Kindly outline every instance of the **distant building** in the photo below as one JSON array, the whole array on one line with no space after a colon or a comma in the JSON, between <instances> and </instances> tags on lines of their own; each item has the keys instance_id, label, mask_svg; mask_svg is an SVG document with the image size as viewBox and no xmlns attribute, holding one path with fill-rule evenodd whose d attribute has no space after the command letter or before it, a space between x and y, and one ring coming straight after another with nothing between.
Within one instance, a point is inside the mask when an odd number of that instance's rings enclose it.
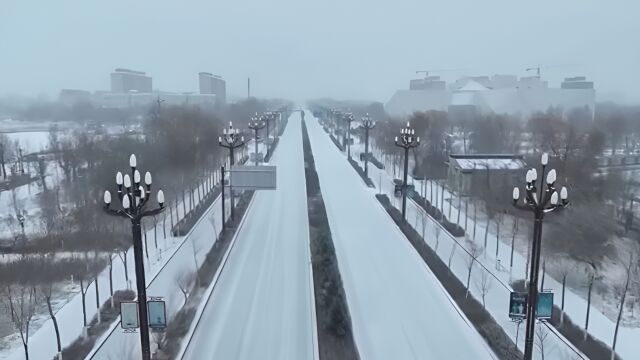
<instances>
[{"instance_id":1,"label":"distant building","mask_svg":"<svg viewBox=\"0 0 640 360\"><path fill-rule=\"evenodd\" d=\"M576 108L588 110L593 121L596 98L594 84L583 77L566 78L559 88L550 88L547 82L537 76L523 77L519 78L514 75L495 75L491 77L486 76L464 77L447 86L437 77L429 77L418 80L411 80L409 90L398 90L385 105L385 111L392 116L399 117L406 117L417 111L426 111L431 110L448 111L452 116L473 117L477 114L493 112L507 114L525 118L538 111L546 111L551 107L560 109L566 113Z\"/></svg>"},{"instance_id":2,"label":"distant building","mask_svg":"<svg viewBox=\"0 0 640 360\"><path fill-rule=\"evenodd\" d=\"M120 68L116 68L111 75L111 93L128 93L133 91L140 93L152 93L152 78L148 76L143 72Z\"/></svg>"},{"instance_id":3,"label":"distant building","mask_svg":"<svg viewBox=\"0 0 640 360\"><path fill-rule=\"evenodd\" d=\"M488 182L497 189L511 188L521 177L526 165L522 155L500 154L451 154L449 157L448 180L449 186L463 194L468 195L473 191L474 185L479 189L488 189Z\"/></svg>"},{"instance_id":4,"label":"distant building","mask_svg":"<svg viewBox=\"0 0 640 360\"><path fill-rule=\"evenodd\" d=\"M222 104L226 103L226 82L221 76L212 74L207 72L199 72L199 80L200 94L212 94L216 95L218 101Z\"/></svg>"},{"instance_id":5,"label":"distant building","mask_svg":"<svg viewBox=\"0 0 640 360\"><path fill-rule=\"evenodd\" d=\"M89 102L91 101L91 94L89 91L73 89L61 89L59 96L59 102L63 103L64 105L71 106L78 103Z\"/></svg>"}]
</instances>

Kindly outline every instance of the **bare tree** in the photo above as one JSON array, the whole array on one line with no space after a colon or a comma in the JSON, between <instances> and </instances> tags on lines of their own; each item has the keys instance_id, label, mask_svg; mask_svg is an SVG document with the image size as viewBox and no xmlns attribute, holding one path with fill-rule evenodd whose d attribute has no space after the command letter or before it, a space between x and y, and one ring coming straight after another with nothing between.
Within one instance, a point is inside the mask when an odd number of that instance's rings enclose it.
<instances>
[{"instance_id":1,"label":"bare tree","mask_svg":"<svg viewBox=\"0 0 640 360\"><path fill-rule=\"evenodd\" d=\"M590 267L587 267L587 283L588 287L587 304L586 316L585 320L584 333L584 339L586 340L588 333L588 329L590 313L591 305L591 299L592 291L596 276L596 268L594 263L589 263Z\"/></svg>"},{"instance_id":2,"label":"bare tree","mask_svg":"<svg viewBox=\"0 0 640 360\"><path fill-rule=\"evenodd\" d=\"M200 247L196 244L193 236L191 237L190 237L192 252L193 259L194 263L195 274L195 284L198 288L200 285L199 271L199 267L197 257L200 250Z\"/></svg>"},{"instance_id":3,"label":"bare tree","mask_svg":"<svg viewBox=\"0 0 640 360\"><path fill-rule=\"evenodd\" d=\"M25 284L13 285L7 284L5 290L5 298L8 304L8 308L12 324L20 336L23 346L25 354L25 359L29 360L29 332L31 322L35 313L37 302L36 287L30 284Z\"/></svg>"},{"instance_id":4,"label":"bare tree","mask_svg":"<svg viewBox=\"0 0 640 360\"><path fill-rule=\"evenodd\" d=\"M625 267L626 273L626 278L623 286L620 290L620 302L618 315L616 320L616 324L615 328L611 354L611 360L615 360L615 350L620 322L622 318L625 302L626 297L629 289L630 281L631 276L634 263L634 255L632 252L629 256L629 260Z\"/></svg>"},{"instance_id":5,"label":"bare tree","mask_svg":"<svg viewBox=\"0 0 640 360\"><path fill-rule=\"evenodd\" d=\"M480 279L476 281L476 285L478 289L481 293L482 298L483 308L485 308L485 297L487 293L488 293L492 286L492 278L488 272L488 271L482 269Z\"/></svg>"},{"instance_id":6,"label":"bare tree","mask_svg":"<svg viewBox=\"0 0 640 360\"><path fill-rule=\"evenodd\" d=\"M46 303L49 316L52 321L56 337L56 341L58 354L62 354L62 349L60 336L60 332L57 319L56 314L53 310L52 303L52 297L54 280L50 277L48 272L46 272L41 275L48 277L40 286L40 291Z\"/></svg>"},{"instance_id":7,"label":"bare tree","mask_svg":"<svg viewBox=\"0 0 640 360\"><path fill-rule=\"evenodd\" d=\"M538 348L540 352L541 360L544 360L546 355L545 350L545 346L546 340L549 334L548 331L545 326L537 326L535 332L535 336L536 340L535 344L537 348Z\"/></svg>"},{"instance_id":8,"label":"bare tree","mask_svg":"<svg viewBox=\"0 0 640 360\"><path fill-rule=\"evenodd\" d=\"M565 256L560 256L556 257L555 262L556 266L558 269L561 279L562 284L561 305L561 313L560 322L563 323L564 317L565 294L566 284L566 280L568 275L574 268L574 264Z\"/></svg>"},{"instance_id":9,"label":"bare tree","mask_svg":"<svg viewBox=\"0 0 640 360\"><path fill-rule=\"evenodd\" d=\"M5 154L10 152L10 142L8 138L4 133L0 133L0 170L2 174L4 180L6 180L7 176L6 167L6 159Z\"/></svg>"},{"instance_id":10,"label":"bare tree","mask_svg":"<svg viewBox=\"0 0 640 360\"><path fill-rule=\"evenodd\" d=\"M438 225L440 224L436 224L434 228L435 232L436 243L435 246L435 252L437 253L438 248L439 244L439 240L441 233L442 228Z\"/></svg>"},{"instance_id":11,"label":"bare tree","mask_svg":"<svg viewBox=\"0 0 640 360\"><path fill-rule=\"evenodd\" d=\"M186 305L188 298L192 288L195 283L196 279L196 272L183 271L178 273L177 273L175 278L175 282L178 287L183 295L184 299L184 303L183 306Z\"/></svg>"},{"instance_id":12,"label":"bare tree","mask_svg":"<svg viewBox=\"0 0 640 360\"><path fill-rule=\"evenodd\" d=\"M468 242L468 257L466 257L467 267L468 272L466 289L467 289L465 297L468 297L470 289L470 282L472 270L474 263L480 255L484 252L484 247L478 246L475 242L471 241L472 242Z\"/></svg>"}]
</instances>

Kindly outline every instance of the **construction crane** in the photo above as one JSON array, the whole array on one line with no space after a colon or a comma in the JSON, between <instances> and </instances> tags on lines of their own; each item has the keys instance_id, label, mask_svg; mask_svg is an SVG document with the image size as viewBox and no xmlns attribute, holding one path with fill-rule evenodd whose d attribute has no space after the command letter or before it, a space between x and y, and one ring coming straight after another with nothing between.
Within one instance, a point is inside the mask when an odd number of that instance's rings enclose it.
<instances>
[{"instance_id":1,"label":"construction crane","mask_svg":"<svg viewBox=\"0 0 640 360\"><path fill-rule=\"evenodd\" d=\"M432 73L435 72L441 72L460 71L465 71L465 69L437 69L433 70L422 70L416 71L416 74L424 73L426 78L428 77L430 72Z\"/></svg>"},{"instance_id":2,"label":"construction crane","mask_svg":"<svg viewBox=\"0 0 640 360\"><path fill-rule=\"evenodd\" d=\"M541 69L548 69L559 68L568 67L570 68L583 66L579 64L562 64L548 65L544 65L542 66L538 64L537 66L533 67L526 68L525 71L531 71L535 70L536 72L536 77L540 78L541 76Z\"/></svg>"},{"instance_id":3,"label":"construction crane","mask_svg":"<svg viewBox=\"0 0 640 360\"><path fill-rule=\"evenodd\" d=\"M529 71L536 70L536 75L539 79L540 77L540 70L541 68L539 64L537 67L534 67L526 68L525 71Z\"/></svg>"}]
</instances>

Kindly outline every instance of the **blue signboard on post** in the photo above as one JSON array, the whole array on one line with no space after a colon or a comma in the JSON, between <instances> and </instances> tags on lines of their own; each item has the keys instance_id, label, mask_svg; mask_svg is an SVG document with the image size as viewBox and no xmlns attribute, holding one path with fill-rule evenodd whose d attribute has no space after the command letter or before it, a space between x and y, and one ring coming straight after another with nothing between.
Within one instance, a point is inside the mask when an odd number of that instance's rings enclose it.
<instances>
[{"instance_id":1,"label":"blue signboard on post","mask_svg":"<svg viewBox=\"0 0 640 360\"><path fill-rule=\"evenodd\" d=\"M538 297L536 315L537 319L549 319L552 317L553 307L553 292L538 292Z\"/></svg>"}]
</instances>

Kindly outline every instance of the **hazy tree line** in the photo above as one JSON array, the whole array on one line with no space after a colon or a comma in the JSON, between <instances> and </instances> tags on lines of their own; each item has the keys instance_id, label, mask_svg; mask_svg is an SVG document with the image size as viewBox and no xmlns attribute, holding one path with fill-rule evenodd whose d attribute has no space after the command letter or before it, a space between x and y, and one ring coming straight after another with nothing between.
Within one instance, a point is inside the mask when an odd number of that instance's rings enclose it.
<instances>
[{"instance_id":1,"label":"hazy tree line","mask_svg":"<svg viewBox=\"0 0 640 360\"><path fill-rule=\"evenodd\" d=\"M168 203L182 199L183 190L190 190L206 176L218 168L227 155L218 145L218 137L231 120L244 131L249 117L255 113L277 109L286 104L281 101L265 101L254 98L213 110L189 106L153 106L146 108L141 122L143 133L118 132L113 134L84 127L64 132L51 125L47 150L25 156L38 182L37 203L41 211L30 221L38 225L25 236L19 236L14 216L2 220L14 229L15 238L5 250L9 258L0 262L0 292L6 312L3 316L10 320L21 337L27 355L29 325L37 312L46 312L56 322L51 300L60 287L69 281L79 284L83 302L84 326L89 325L85 300L89 283L97 280L97 274L107 266L111 270L114 261L122 261L127 269L126 257L131 245L130 228L126 221L107 216L102 210L102 195L105 189L115 190L115 174L119 170L127 173L129 155L135 152L141 171L151 171L155 188L164 188ZM137 110L100 109L89 105L70 107L55 103L38 103L22 109L21 118L31 120L59 120L118 124L122 122L135 123ZM15 147L2 137L4 159L11 158ZM113 296L113 280L110 276L110 295L96 294L98 299ZM17 211L21 206L18 200L13 200ZM59 329L55 324L56 336L59 342Z\"/></svg>"}]
</instances>

